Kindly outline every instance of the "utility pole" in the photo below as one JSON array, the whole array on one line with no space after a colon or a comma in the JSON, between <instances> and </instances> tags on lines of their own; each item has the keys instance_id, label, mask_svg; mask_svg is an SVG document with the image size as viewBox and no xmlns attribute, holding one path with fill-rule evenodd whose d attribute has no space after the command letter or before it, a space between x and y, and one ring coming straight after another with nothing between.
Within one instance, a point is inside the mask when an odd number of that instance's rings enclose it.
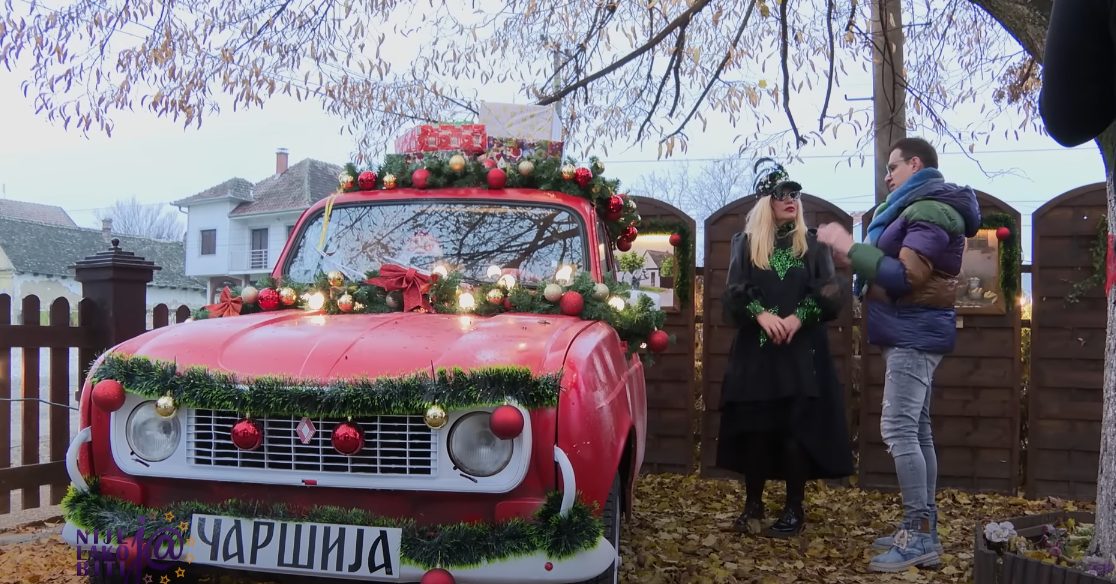
<instances>
[{"instance_id":1,"label":"utility pole","mask_svg":"<svg viewBox=\"0 0 1116 584\"><path fill-rule=\"evenodd\" d=\"M875 139L875 199L877 204L883 202L889 193L884 180L887 173L887 165L891 144L900 139L906 137L904 45L905 38L902 23L901 0L869 0L871 7L873 54L873 88Z\"/></svg>"}]
</instances>

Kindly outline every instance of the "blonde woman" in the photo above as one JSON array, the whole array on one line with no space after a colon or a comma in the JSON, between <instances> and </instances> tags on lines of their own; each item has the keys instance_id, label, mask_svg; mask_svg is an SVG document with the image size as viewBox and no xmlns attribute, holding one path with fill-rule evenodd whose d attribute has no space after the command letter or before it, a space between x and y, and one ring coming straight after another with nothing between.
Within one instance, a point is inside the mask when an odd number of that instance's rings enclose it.
<instances>
[{"instance_id":1,"label":"blonde woman","mask_svg":"<svg viewBox=\"0 0 1116 584\"><path fill-rule=\"evenodd\" d=\"M762 497L767 480L786 480L786 501L776 521L762 532L769 537L789 537L799 534L805 526L804 497L808 479L844 477L854 472L841 389L830 355L824 323L836 317L846 296L845 285L837 279L830 251L816 240L815 233L806 226L800 199L801 185L789 180L781 165L762 159L774 167L762 174L756 185L757 202L747 218L744 231L734 236L723 306L725 320L738 328L723 381L717 466L744 474L746 497L743 512L733 524L734 531L759 533L765 513Z\"/></svg>"}]
</instances>

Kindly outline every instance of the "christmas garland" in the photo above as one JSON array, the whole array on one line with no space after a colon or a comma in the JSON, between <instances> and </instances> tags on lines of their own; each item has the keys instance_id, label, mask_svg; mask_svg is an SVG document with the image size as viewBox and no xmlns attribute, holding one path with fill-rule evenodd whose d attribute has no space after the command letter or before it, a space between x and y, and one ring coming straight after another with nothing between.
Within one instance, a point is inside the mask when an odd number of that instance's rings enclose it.
<instances>
[{"instance_id":1,"label":"christmas garland","mask_svg":"<svg viewBox=\"0 0 1116 584\"><path fill-rule=\"evenodd\" d=\"M645 345L655 352L666 350L670 338L662 329L666 314L657 308L651 298L641 294L636 301L624 300L631 288L610 277L603 283L593 283L588 273L582 272L566 286L553 281L533 289L500 282L473 284L464 282L458 273L450 273L443 277L433 274L427 281L416 283L427 306L417 307L422 311L444 314L474 314L483 316L506 313L560 314L607 322L627 344L629 353L639 353L646 362L651 358L642 349ZM268 278L260 279L261 291L252 286L225 292L221 305L212 305L194 312L195 320L229 315L223 307L236 300L235 315L278 309L320 309L329 314L352 313L387 313L407 310L406 290L392 289L383 283L381 271L370 271L363 282L346 281L340 272L320 274L313 284L289 283L280 286Z\"/></svg>"},{"instance_id":2,"label":"christmas garland","mask_svg":"<svg viewBox=\"0 0 1116 584\"><path fill-rule=\"evenodd\" d=\"M93 374L94 382L109 379L119 381L129 393L154 399L170 394L180 405L193 408L249 413L256 416L279 415L326 417L393 415L421 415L434 403L449 411L506 404L510 399L529 409L553 407L557 404L560 388L558 374L535 376L525 367L487 367L466 371L459 369L438 369L433 377L428 373L416 373L408 376L333 380L323 382L274 377L240 379L231 374L192 366L180 372L174 363L133 356L109 353Z\"/></svg>"},{"instance_id":3,"label":"christmas garland","mask_svg":"<svg viewBox=\"0 0 1116 584\"><path fill-rule=\"evenodd\" d=\"M676 247L675 260L676 274L674 291L683 307L688 304L692 298L694 254L695 243L693 234L683 222L667 220L645 220L640 222L640 233L647 234L678 234L680 239Z\"/></svg>"},{"instance_id":4,"label":"christmas garland","mask_svg":"<svg viewBox=\"0 0 1116 584\"><path fill-rule=\"evenodd\" d=\"M1019 284L1019 272L1022 259L1020 245L1020 237L1016 222L1009 215L1002 213L992 213L982 217L980 229L993 229L1006 228L1008 233L1006 238L1000 238L1000 233L996 234L1000 242L998 256L1000 267L999 281L1001 290L1004 296L1006 309L1010 312L1018 304Z\"/></svg>"},{"instance_id":5,"label":"christmas garland","mask_svg":"<svg viewBox=\"0 0 1116 584\"><path fill-rule=\"evenodd\" d=\"M1106 260L1108 248L1108 228L1106 216L1102 215L1097 227L1097 231L1094 237L1093 244L1090 249L1091 271L1089 276L1074 283L1064 299L1065 303L1078 303L1082 295L1092 288L1105 282L1106 274Z\"/></svg>"},{"instance_id":6,"label":"christmas garland","mask_svg":"<svg viewBox=\"0 0 1116 584\"><path fill-rule=\"evenodd\" d=\"M189 523L194 513L248 518L394 528L402 528L401 559L406 564L423 568L465 568L540 552L553 559L564 559L594 547L602 536L603 526L590 507L577 499L565 517L559 515L562 493L552 492L531 520L515 519L499 523L461 523L438 525L418 525L413 520L379 517L360 509L322 506L305 509L292 509L280 504L271 505L258 502L231 500L218 504L183 501L156 509L100 494L96 479L91 479L89 492L82 492L71 486L61 504L67 520L85 531L97 530L102 533L135 533L140 526L139 517L145 517L145 533L154 534L166 530L188 537L189 530L179 530L179 522Z\"/></svg>"}]
</instances>

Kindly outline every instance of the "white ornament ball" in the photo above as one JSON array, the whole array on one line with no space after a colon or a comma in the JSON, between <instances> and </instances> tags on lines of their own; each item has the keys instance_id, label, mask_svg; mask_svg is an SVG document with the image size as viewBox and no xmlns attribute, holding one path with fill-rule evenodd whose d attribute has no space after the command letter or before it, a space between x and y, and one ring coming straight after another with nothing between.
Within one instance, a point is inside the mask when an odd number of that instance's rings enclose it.
<instances>
[{"instance_id":1,"label":"white ornament ball","mask_svg":"<svg viewBox=\"0 0 1116 584\"><path fill-rule=\"evenodd\" d=\"M603 283L598 283L594 285L593 297L598 300L604 300L609 297L610 291L607 285Z\"/></svg>"},{"instance_id":2,"label":"white ornament ball","mask_svg":"<svg viewBox=\"0 0 1116 584\"><path fill-rule=\"evenodd\" d=\"M251 286L245 286L241 292L241 298L244 303L251 304L255 303L258 298L259 292L255 287Z\"/></svg>"},{"instance_id":3,"label":"white ornament ball","mask_svg":"<svg viewBox=\"0 0 1116 584\"><path fill-rule=\"evenodd\" d=\"M535 166L533 162L529 160L522 160L518 165L518 172L523 176L528 176L532 175L535 169Z\"/></svg>"},{"instance_id":4,"label":"white ornament ball","mask_svg":"<svg viewBox=\"0 0 1116 584\"><path fill-rule=\"evenodd\" d=\"M564 292L563 288L559 285L554 283L550 283L544 289L543 294L545 299L550 302L555 303L559 301Z\"/></svg>"}]
</instances>

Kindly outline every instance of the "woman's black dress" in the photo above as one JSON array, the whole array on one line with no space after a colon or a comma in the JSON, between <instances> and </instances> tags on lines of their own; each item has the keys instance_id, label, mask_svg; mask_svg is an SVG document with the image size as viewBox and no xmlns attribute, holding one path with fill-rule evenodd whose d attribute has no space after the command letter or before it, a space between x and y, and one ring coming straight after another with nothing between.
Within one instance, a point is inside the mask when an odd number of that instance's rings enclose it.
<instances>
[{"instance_id":1,"label":"woman's black dress","mask_svg":"<svg viewBox=\"0 0 1116 584\"><path fill-rule=\"evenodd\" d=\"M813 229L808 234L808 250L804 258L793 257L790 234L779 233L769 269L761 270L751 263L747 235L739 232L733 239L728 279L723 299L724 318L738 327L723 382L717 466L742 474L749 467L744 455L749 451L746 442L758 432L784 434L796 438L811 461L809 479L851 476L853 467L842 389L830 354L825 322L836 318L847 295L844 284L838 281L829 249L817 241ZM776 344L768 339L754 316L763 309L783 317L797 313L804 324L789 344ZM778 456L773 456L764 478L785 479Z\"/></svg>"}]
</instances>

